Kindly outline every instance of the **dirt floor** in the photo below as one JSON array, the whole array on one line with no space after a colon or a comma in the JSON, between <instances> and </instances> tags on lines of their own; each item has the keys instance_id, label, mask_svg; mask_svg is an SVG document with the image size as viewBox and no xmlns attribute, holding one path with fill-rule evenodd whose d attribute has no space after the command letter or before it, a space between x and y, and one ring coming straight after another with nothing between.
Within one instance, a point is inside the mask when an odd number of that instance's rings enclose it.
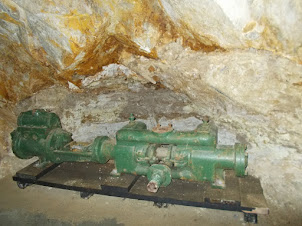
<instances>
[{"instance_id":1,"label":"dirt floor","mask_svg":"<svg viewBox=\"0 0 302 226\"><path fill-rule=\"evenodd\" d=\"M10 176L0 180L0 225L10 226L11 225L73 225L235 225L251 225L244 222L242 213L226 211L174 205L170 205L160 208L156 206L151 202L134 200L98 195L94 195L87 200L81 198L78 192L45 187L36 185L32 185L23 190L18 188ZM271 225L269 216L258 216L259 221L258 225Z\"/></svg>"}]
</instances>

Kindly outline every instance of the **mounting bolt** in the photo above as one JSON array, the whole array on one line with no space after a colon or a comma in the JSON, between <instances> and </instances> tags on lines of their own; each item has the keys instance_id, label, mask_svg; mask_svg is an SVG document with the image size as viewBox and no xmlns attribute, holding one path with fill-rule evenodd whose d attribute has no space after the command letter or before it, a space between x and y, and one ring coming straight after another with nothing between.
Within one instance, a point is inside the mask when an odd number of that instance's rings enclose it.
<instances>
[{"instance_id":1,"label":"mounting bolt","mask_svg":"<svg viewBox=\"0 0 302 226\"><path fill-rule=\"evenodd\" d=\"M158 190L160 186L161 186L165 187L171 183L172 178L171 174L171 170L168 166L159 164L153 164L153 165L149 167L147 175L149 182L147 186L147 190L150 192L156 193Z\"/></svg>"},{"instance_id":2,"label":"mounting bolt","mask_svg":"<svg viewBox=\"0 0 302 226\"><path fill-rule=\"evenodd\" d=\"M137 118L135 118L133 113L131 113L129 119L131 121L133 121Z\"/></svg>"},{"instance_id":3,"label":"mounting bolt","mask_svg":"<svg viewBox=\"0 0 302 226\"><path fill-rule=\"evenodd\" d=\"M208 123L210 121L210 117L208 116L204 116L202 119L202 120L204 123Z\"/></svg>"}]
</instances>

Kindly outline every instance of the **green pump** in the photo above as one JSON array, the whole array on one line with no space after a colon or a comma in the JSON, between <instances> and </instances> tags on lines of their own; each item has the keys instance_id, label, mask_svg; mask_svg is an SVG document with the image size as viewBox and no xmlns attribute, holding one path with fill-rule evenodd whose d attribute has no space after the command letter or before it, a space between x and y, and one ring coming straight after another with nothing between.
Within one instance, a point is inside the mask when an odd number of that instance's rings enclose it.
<instances>
[{"instance_id":1,"label":"green pump","mask_svg":"<svg viewBox=\"0 0 302 226\"><path fill-rule=\"evenodd\" d=\"M131 114L129 123L117 132L115 141L106 136L97 137L90 145L74 147L70 133L62 129L59 117L56 114L39 109L21 113L18 119L18 128L11 133L13 152L20 158L24 159L38 156L40 160L40 167L49 162L58 163L69 161L86 162L96 162L104 164L111 159L115 161L115 169L112 173L113 176L118 176L123 173L139 175L145 175L149 180L147 187L148 191L155 192L162 186L166 186L170 184L172 179L178 179L200 181L210 181L214 187L221 188L225 186L224 170L229 169L235 170L236 176L245 176L248 159L246 149L246 145L237 143L233 146L223 146L217 147L217 129L209 120L204 120L195 130L186 132L178 131L174 131L171 125L163 128L159 125L152 130L147 130L146 124L135 120L134 114Z\"/></svg>"}]
</instances>

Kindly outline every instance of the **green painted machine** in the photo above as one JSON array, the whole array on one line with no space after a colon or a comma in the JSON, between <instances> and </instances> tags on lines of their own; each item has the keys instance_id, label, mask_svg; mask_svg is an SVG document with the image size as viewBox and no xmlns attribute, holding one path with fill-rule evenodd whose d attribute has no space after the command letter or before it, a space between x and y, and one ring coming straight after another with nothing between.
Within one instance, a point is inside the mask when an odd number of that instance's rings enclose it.
<instances>
[{"instance_id":1,"label":"green painted machine","mask_svg":"<svg viewBox=\"0 0 302 226\"><path fill-rule=\"evenodd\" d=\"M49 162L58 163L69 161L106 163L111 159L115 161L115 170L112 171L112 176L118 176L124 173L139 175L145 175L149 180L147 187L148 191L156 193L160 186L166 186L170 184L172 179L178 179L200 181L210 181L212 185L218 188L225 187L224 170L229 169L235 170L237 176L244 176L247 165L247 158L246 145L237 143L233 146L225 146L217 147L217 129L213 124L206 120L193 131L186 132L174 131L171 125L167 127L156 126L151 132L143 122L136 121L133 115L131 115L129 124L125 126L116 133L116 140L110 139L106 136L98 137L89 146L79 145L75 146L70 133L62 129L59 117L55 114L42 110L34 110L21 113L18 119L18 128L11 133L12 139L12 147L15 154L20 158L26 159L34 156L38 156L40 160L40 167Z\"/></svg>"}]
</instances>

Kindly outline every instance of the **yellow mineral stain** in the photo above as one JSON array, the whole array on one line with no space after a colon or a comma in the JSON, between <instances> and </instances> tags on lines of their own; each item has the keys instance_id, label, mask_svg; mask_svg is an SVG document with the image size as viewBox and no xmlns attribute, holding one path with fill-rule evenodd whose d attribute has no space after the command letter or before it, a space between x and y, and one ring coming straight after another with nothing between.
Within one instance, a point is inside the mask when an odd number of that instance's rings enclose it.
<instances>
[{"instance_id":1,"label":"yellow mineral stain","mask_svg":"<svg viewBox=\"0 0 302 226\"><path fill-rule=\"evenodd\" d=\"M101 70L102 66L112 63L116 63L117 62L119 58L118 54L122 48L120 47L122 47L118 40L113 36L109 36L102 42L104 43L96 43L88 49L87 50L86 54L80 64L78 65L76 69L79 74L93 74ZM105 53L109 52L109 54Z\"/></svg>"},{"instance_id":2,"label":"yellow mineral stain","mask_svg":"<svg viewBox=\"0 0 302 226\"><path fill-rule=\"evenodd\" d=\"M23 99L44 88L54 84L55 81L57 80L54 68L42 61L45 56L45 53L43 49L36 50L33 53L31 49L29 53L22 44L13 43L6 45L4 59L5 57L4 68L6 64L11 66L13 76L5 74L4 71L0 71L0 95L10 102L15 103ZM37 56L41 61L37 63ZM28 79L24 79L24 75L26 75ZM23 58L27 59L25 62Z\"/></svg>"},{"instance_id":3,"label":"yellow mineral stain","mask_svg":"<svg viewBox=\"0 0 302 226\"><path fill-rule=\"evenodd\" d=\"M261 17L261 25L262 23L265 27L262 33L262 36L264 40L264 46L262 47L266 48L269 47L270 49L274 51L279 52L282 50L283 50L283 46L281 42L279 41L278 36L279 31L273 26L272 26L267 18L263 17L262 19Z\"/></svg>"},{"instance_id":4,"label":"yellow mineral stain","mask_svg":"<svg viewBox=\"0 0 302 226\"><path fill-rule=\"evenodd\" d=\"M87 76L93 75L101 70L102 66L118 62L119 58L119 54L122 49L121 43L113 36L106 36L108 37L103 37L98 42L94 42L89 45L91 46L86 46L85 50L85 54L82 60L73 68L69 70L64 71L60 73L60 77L64 80L64 79L70 81L80 88L81 84L81 80L75 80L74 77L75 74ZM70 60L70 63L72 63L72 59L65 58L65 62L66 61Z\"/></svg>"},{"instance_id":5,"label":"yellow mineral stain","mask_svg":"<svg viewBox=\"0 0 302 226\"><path fill-rule=\"evenodd\" d=\"M49 42L53 44L55 46L59 48L61 47L58 43L51 39L49 39Z\"/></svg>"},{"instance_id":6,"label":"yellow mineral stain","mask_svg":"<svg viewBox=\"0 0 302 226\"><path fill-rule=\"evenodd\" d=\"M16 7L12 5L8 4L9 7L13 12L17 12L18 11L17 7Z\"/></svg>"},{"instance_id":7,"label":"yellow mineral stain","mask_svg":"<svg viewBox=\"0 0 302 226\"><path fill-rule=\"evenodd\" d=\"M77 64L75 68L71 69L73 72L69 71L65 71L60 75L67 79L72 79L74 73L84 75L92 75L100 71L103 66L111 63L115 63L119 61L120 55L123 52L127 52L132 54L141 55L150 58L157 58L157 53L156 48L152 48L150 53L140 49L140 46L132 40L136 37L144 33L143 25L147 15L148 21L154 17L150 16L155 14L151 12L153 10L146 1L126 1L133 6L130 11L117 6L118 3L114 1L110 3L112 11L114 8L117 20L122 22L116 25L114 34L112 34L106 30L106 27L95 28L93 31L94 32L94 38L88 41L85 48L80 47L77 40L70 38L69 42L73 53L68 56L64 57L64 64L68 65L72 64L76 55L83 51L85 52L85 55L81 61ZM64 16L65 24L70 28L82 31L87 30L83 29L88 26L85 22L81 24L78 20L78 18L85 18L78 15L78 12L74 11ZM159 15L156 15L156 20L160 21ZM71 81L78 85L77 81Z\"/></svg>"},{"instance_id":8,"label":"yellow mineral stain","mask_svg":"<svg viewBox=\"0 0 302 226\"><path fill-rule=\"evenodd\" d=\"M3 12L0 12L0 19L4 20L11 23L18 25L20 25L20 22L15 20L14 18L10 17L7 13Z\"/></svg>"},{"instance_id":9,"label":"yellow mineral stain","mask_svg":"<svg viewBox=\"0 0 302 226\"><path fill-rule=\"evenodd\" d=\"M254 21L252 21L247 24L246 25L243 29L243 32L246 33L254 29L256 25L256 22Z\"/></svg>"},{"instance_id":10,"label":"yellow mineral stain","mask_svg":"<svg viewBox=\"0 0 302 226\"><path fill-rule=\"evenodd\" d=\"M41 68L34 70L29 63L19 62L9 63L15 65L15 76L13 80L4 80L6 89L0 89L0 95L8 99L15 101L19 100L55 82L67 86L67 80L80 87L82 81L73 75L80 75L89 76L101 71L103 66L113 63L119 63L121 57L129 57L132 55L138 55L150 58L157 59L158 57L156 48L160 46L174 41L181 37L183 41L182 45L197 51L209 52L218 50L223 51L224 49L217 44L214 39L205 35L200 38L200 34L195 33L186 26L176 26L172 20L164 13L159 1L131 0L122 1L126 7L120 7L121 2L116 0L95 1L99 8L105 9L103 15L82 13L72 9L67 15L55 15L60 21L58 29L62 32L62 36L68 37L70 46L72 53L65 51L61 60L66 68L74 63L77 56L81 53L86 53L74 67L57 72L48 61L47 54L43 48L38 48L34 46L29 46L30 53L32 57L32 65L37 64L37 59ZM150 52L143 50L134 40L138 39L147 41L151 43ZM29 74L29 80L24 82L23 86L16 89L15 86L20 80L20 76L26 72ZM0 19L2 19L19 25L19 22L10 17L5 13L0 13ZM59 43L53 40L48 40L52 45L58 48L62 48ZM159 77L155 76L154 78L158 87L162 87ZM44 4L52 5L54 1L48 1ZM82 37L74 36L74 33L80 33ZM154 68L148 69L152 72ZM3 41L6 37L1 37Z\"/></svg>"},{"instance_id":11,"label":"yellow mineral stain","mask_svg":"<svg viewBox=\"0 0 302 226\"><path fill-rule=\"evenodd\" d=\"M97 34L99 33L103 34L105 25L102 24L103 19L100 15L92 14L91 15L87 14L81 14L76 10L72 10L71 12L65 15L60 19L62 19L64 28L67 28L71 30L77 30L81 32L83 36L81 36L85 39L85 43L83 43L83 40L73 36L72 32L68 30L65 30L66 36L69 37L69 43L72 53L65 53L63 58L63 62L66 67L70 66L74 61L76 57L79 53L83 52L93 51L92 46L96 47L97 40L96 36L101 39L104 37ZM64 71L64 74L71 74L68 72ZM106 34L103 35L106 36Z\"/></svg>"},{"instance_id":12,"label":"yellow mineral stain","mask_svg":"<svg viewBox=\"0 0 302 226\"><path fill-rule=\"evenodd\" d=\"M84 34L88 34L92 35L95 31L95 26L94 19L95 15L84 14L80 14L76 11L78 10L73 10L68 14L67 14L63 17L65 26L72 29L77 30ZM101 20L101 18L98 18L98 20Z\"/></svg>"},{"instance_id":13,"label":"yellow mineral stain","mask_svg":"<svg viewBox=\"0 0 302 226\"><path fill-rule=\"evenodd\" d=\"M155 38L151 35L149 38L156 46L165 44L175 40L180 37L183 37L183 45L191 48L192 50L209 52L217 50L225 50L205 36L201 41L197 35L187 35L184 27L175 27L173 22L165 14L159 4L156 4L152 1L143 1L139 0L135 1L127 0L128 8L118 7L120 3L117 1L105 1L96 3L103 7L105 6L114 13L114 20L109 12L103 14L104 18L100 18L94 15L79 14L75 9L68 14L64 15L64 25L69 28L74 30L78 30L90 38L85 45L85 47L81 47L79 41L71 37L69 41L73 54L66 54L63 61L66 66L71 65L74 61L75 57L81 52L85 52L85 56L75 67L61 73L60 77L64 78L70 81L74 76L72 75L77 74L90 76L100 71L103 66L112 63L118 63L121 56L139 55L154 59L158 58L156 47L152 48L149 53L143 49L133 40L141 38L145 39L146 29L145 25L148 24L153 28L156 33ZM101 20L120 21L112 28L112 24L103 25ZM80 81L72 81L75 85L79 86ZM106 28L111 25L110 31ZM206 39L206 45L204 42Z\"/></svg>"},{"instance_id":14,"label":"yellow mineral stain","mask_svg":"<svg viewBox=\"0 0 302 226\"><path fill-rule=\"evenodd\" d=\"M9 40L9 39L8 35L2 34L0 34L0 38L2 39Z\"/></svg>"},{"instance_id":15,"label":"yellow mineral stain","mask_svg":"<svg viewBox=\"0 0 302 226\"><path fill-rule=\"evenodd\" d=\"M73 63L75 59L75 58L82 50L75 40L71 37L69 40L69 44L72 52L74 54L66 54L66 55L63 60L64 65L67 67Z\"/></svg>"}]
</instances>

